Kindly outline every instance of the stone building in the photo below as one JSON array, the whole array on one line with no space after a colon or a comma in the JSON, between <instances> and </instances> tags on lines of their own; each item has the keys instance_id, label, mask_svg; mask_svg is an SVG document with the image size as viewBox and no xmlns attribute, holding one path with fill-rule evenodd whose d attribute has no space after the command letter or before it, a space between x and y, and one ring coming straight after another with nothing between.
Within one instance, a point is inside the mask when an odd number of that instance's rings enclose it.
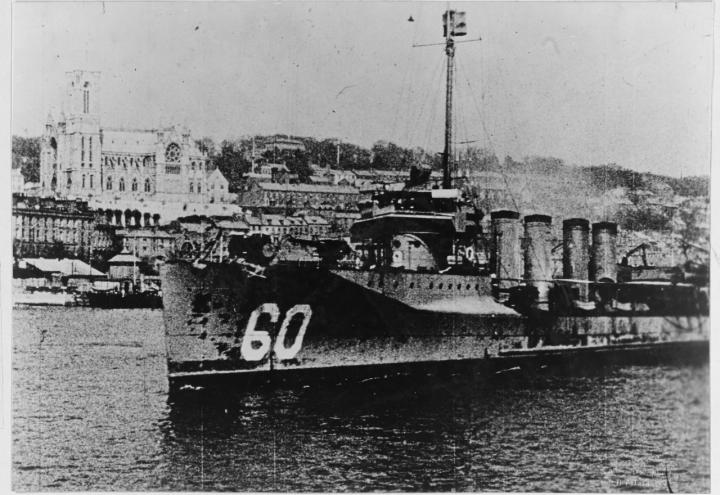
<instances>
[{"instance_id":1,"label":"stone building","mask_svg":"<svg viewBox=\"0 0 720 495\"><path fill-rule=\"evenodd\" d=\"M141 228L139 229L126 229L118 230L117 235L121 242L123 250L133 254L138 257L143 259L159 257L168 258L174 253L175 249L177 236L155 228Z\"/></svg>"},{"instance_id":2,"label":"stone building","mask_svg":"<svg viewBox=\"0 0 720 495\"><path fill-rule=\"evenodd\" d=\"M332 210L336 209L343 210L353 209L356 204L361 198L361 194L356 188L350 187L327 185L299 184L283 184L252 181L248 186L247 190L243 192L239 200L242 206L283 207L306 208Z\"/></svg>"},{"instance_id":3,"label":"stone building","mask_svg":"<svg viewBox=\"0 0 720 495\"><path fill-rule=\"evenodd\" d=\"M86 202L71 200L55 200L51 198L31 198L13 194L11 229L13 236L13 254L17 257L63 257L69 255L85 258L89 256L93 246L95 226L94 215L88 208Z\"/></svg>"},{"instance_id":4,"label":"stone building","mask_svg":"<svg viewBox=\"0 0 720 495\"><path fill-rule=\"evenodd\" d=\"M213 195L208 188L209 177L216 184L221 181L219 171L209 176L207 155L199 150L189 130L180 126L151 129L101 127L98 95L100 73L77 70L66 73L66 92L61 113L57 121L49 114L41 145L40 168L40 189L42 195L82 198L91 201L95 207L107 208L111 205L122 204L117 210L118 215L135 204L142 217L165 216L161 210L165 205L169 211L176 204L206 204Z\"/></svg>"}]
</instances>

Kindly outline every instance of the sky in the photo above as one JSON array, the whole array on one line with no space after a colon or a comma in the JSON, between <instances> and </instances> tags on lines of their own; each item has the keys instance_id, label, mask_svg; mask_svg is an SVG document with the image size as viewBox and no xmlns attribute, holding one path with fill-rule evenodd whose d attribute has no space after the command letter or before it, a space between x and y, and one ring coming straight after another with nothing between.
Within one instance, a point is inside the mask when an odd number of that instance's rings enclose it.
<instances>
[{"instance_id":1,"label":"sky","mask_svg":"<svg viewBox=\"0 0 720 495\"><path fill-rule=\"evenodd\" d=\"M322 138L334 137L367 147L379 139L439 151L443 150L444 54L442 46L416 47L412 44L442 43L442 16L447 2L105 2L15 2L12 11L12 131L18 135L41 136L49 110L58 117L65 88L65 72L76 69L101 71L99 102L102 127L152 128L177 123L188 126L196 137L208 136L217 141L252 134L285 133ZM452 7L467 11L468 41L458 45L455 100L455 140L489 148L500 157L555 156L577 166L613 163L633 169L675 176L708 174L710 168L713 23L712 3L633 2L456 2Z\"/></svg>"}]
</instances>

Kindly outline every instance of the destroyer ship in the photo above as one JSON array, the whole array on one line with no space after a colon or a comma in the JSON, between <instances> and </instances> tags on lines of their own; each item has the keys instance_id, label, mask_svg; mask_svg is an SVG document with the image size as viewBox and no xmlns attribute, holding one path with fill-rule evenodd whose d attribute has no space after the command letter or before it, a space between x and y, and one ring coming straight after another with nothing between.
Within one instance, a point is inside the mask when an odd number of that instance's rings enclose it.
<instances>
[{"instance_id":1,"label":"destroyer ship","mask_svg":"<svg viewBox=\"0 0 720 495\"><path fill-rule=\"evenodd\" d=\"M445 138L442 187L431 187L421 172L414 173L403 190L381 191L360 205L361 218L352 225L350 241L285 239L279 246L270 237L258 234L232 238L225 259L212 259L209 255L223 231L217 227L214 240L189 258L165 264L161 270L168 373L171 390L241 380L251 384L278 380L304 383L316 377L360 379L412 372L430 373L445 367L501 370L567 360L583 362L591 357L633 355L647 358L708 356L708 287L684 281L681 273L650 279L618 263L616 223L575 218L562 221L563 243L562 278L553 278L552 218L538 213L522 217L518 211L504 210L490 212L490 232L483 232L483 214L464 190L454 186L452 174L452 89L456 37L465 35L464 14L450 9L443 14L447 77Z\"/></svg>"}]
</instances>

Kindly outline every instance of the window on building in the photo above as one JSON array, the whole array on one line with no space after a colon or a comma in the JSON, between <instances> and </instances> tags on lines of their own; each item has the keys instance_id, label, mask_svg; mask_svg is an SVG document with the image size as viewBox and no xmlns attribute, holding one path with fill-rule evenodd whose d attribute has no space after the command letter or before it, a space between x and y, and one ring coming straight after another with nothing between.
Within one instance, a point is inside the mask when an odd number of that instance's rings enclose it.
<instances>
[{"instance_id":1,"label":"window on building","mask_svg":"<svg viewBox=\"0 0 720 495\"><path fill-rule=\"evenodd\" d=\"M180 146L175 143L171 143L166 149L165 156L165 161L169 163L177 163L180 161L181 151Z\"/></svg>"},{"instance_id":2,"label":"window on building","mask_svg":"<svg viewBox=\"0 0 720 495\"><path fill-rule=\"evenodd\" d=\"M90 175L89 180L89 187L92 188L94 187L94 176L92 175Z\"/></svg>"},{"instance_id":3,"label":"window on building","mask_svg":"<svg viewBox=\"0 0 720 495\"><path fill-rule=\"evenodd\" d=\"M90 109L90 94L89 89L90 85L89 82L85 82L84 86L83 95L83 113L89 113Z\"/></svg>"},{"instance_id":4,"label":"window on building","mask_svg":"<svg viewBox=\"0 0 720 495\"><path fill-rule=\"evenodd\" d=\"M131 187L132 191L137 191L138 189L138 184L136 179L134 178L132 181Z\"/></svg>"},{"instance_id":5,"label":"window on building","mask_svg":"<svg viewBox=\"0 0 720 495\"><path fill-rule=\"evenodd\" d=\"M189 187L189 191L190 193L194 193L194 184L191 182L190 181Z\"/></svg>"},{"instance_id":6,"label":"window on building","mask_svg":"<svg viewBox=\"0 0 720 495\"><path fill-rule=\"evenodd\" d=\"M111 177L107 177L106 182L106 190L112 190L113 186L112 182L112 178Z\"/></svg>"},{"instance_id":7,"label":"window on building","mask_svg":"<svg viewBox=\"0 0 720 495\"><path fill-rule=\"evenodd\" d=\"M119 191L125 191L125 183L124 178L120 178L119 182L119 186L118 187Z\"/></svg>"},{"instance_id":8,"label":"window on building","mask_svg":"<svg viewBox=\"0 0 720 495\"><path fill-rule=\"evenodd\" d=\"M80 187L85 188L86 186L86 177L83 173L82 178L82 186Z\"/></svg>"},{"instance_id":9,"label":"window on building","mask_svg":"<svg viewBox=\"0 0 720 495\"><path fill-rule=\"evenodd\" d=\"M151 192L151 188L150 179L147 179L145 180L144 191L148 193Z\"/></svg>"},{"instance_id":10,"label":"window on building","mask_svg":"<svg viewBox=\"0 0 720 495\"><path fill-rule=\"evenodd\" d=\"M84 167L85 163L85 136L81 137L81 166Z\"/></svg>"},{"instance_id":11,"label":"window on building","mask_svg":"<svg viewBox=\"0 0 720 495\"><path fill-rule=\"evenodd\" d=\"M197 190L198 194L201 193L202 188L200 183L198 183L197 186Z\"/></svg>"},{"instance_id":12,"label":"window on building","mask_svg":"<svg viewBox=\"0 0 720 495\"><path fill-rule=\"evenodd\" d=\"M67 179L67 187L70 188L72 184L72 181L71 176L72 175L68 174Z\"/></svg>"},{"instance_id":13,"label":"window on building","mask_svg":"<svg viewBox=\"0 0 720 495\"><path fill-rule=\"evenodd\" d=\"M196 162L193 161L191 164L191 170L194 171L196 170Z\"/></svg>"}]
</instances>

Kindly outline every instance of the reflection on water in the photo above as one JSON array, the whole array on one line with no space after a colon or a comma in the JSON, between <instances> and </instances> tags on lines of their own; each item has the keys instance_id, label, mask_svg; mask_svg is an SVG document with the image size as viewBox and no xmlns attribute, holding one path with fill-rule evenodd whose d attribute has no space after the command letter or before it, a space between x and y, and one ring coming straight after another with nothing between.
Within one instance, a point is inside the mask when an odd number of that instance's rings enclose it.
<instances>
[{"instance_id":1,"label":"reflection on water","mask_svg":"<svg viewBox=\"0 0 720 495\"><path fill-rule=\"evenodd\" d=\"M355 491L386 490L665 491L668 479L676 492L709 491L709 398L707 366L667 367L618 367L571 376L549 373L532 377L510 373L486 379L468 377L378 380L342 387L326 385L292 389L198 393L168 398L160 311L71 309L18 310L14 313L13 438L13 487L17 490L295 490Z\"/></svg>"}]
</instances>

